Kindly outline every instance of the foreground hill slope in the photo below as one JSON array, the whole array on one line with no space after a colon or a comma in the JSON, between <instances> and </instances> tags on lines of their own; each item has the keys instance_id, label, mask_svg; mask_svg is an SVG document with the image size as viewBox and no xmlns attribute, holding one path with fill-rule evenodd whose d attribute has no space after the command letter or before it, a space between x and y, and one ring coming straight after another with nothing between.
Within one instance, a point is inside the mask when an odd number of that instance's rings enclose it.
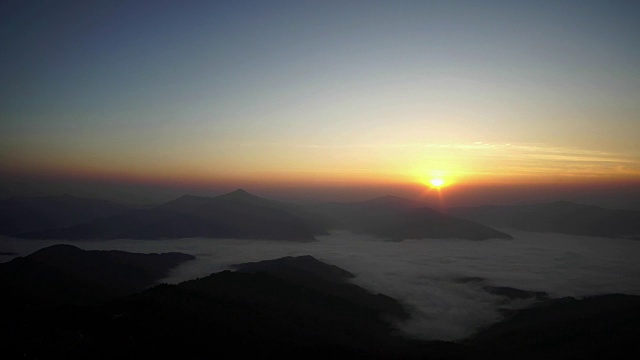
<instances>
[{"instance_id":1,"label":"foreground hill slope","mask_svg":"<svg viewBox=\"0 0 640 360\"><path fill-rule=\"evenodd\" d=\"M310 256L300 256L296 257L286 257L278 259L249 263L237 264L232 267L239 272L250 273L267 273L277 278L327 294L345 299L361 306L372 310L381 315L405 320L410 317L406 309L396 300L383 294L373 294L366 290L347 281L355 276L347 271L336 266L326 264Z\"/></svg>"},{"instance_id":2,"label":"foreground hill slope","mask_svg":"<svg viewBox=\"0 0 640 360\"><path fill-rule=\"evenodd\" d=\"M394 330L393 323L402 319L386 308L373 306L370 300L377 296L347 282L354 275L345 270L319 261L308 255L236 265L238 272L225 271L175 285L161 285L99 305L89 306L51 304L22 312L17 317L6 310L0 326L0 349L6 358L47 359L83 359L168 357L186 359L216 358L230 353L237 357L286 358L439 359L568 359L634 358L638 356L637 338L640 334L640 296L602 295L579 300L570 298L549 300L541 296L537 306L510 314L506 319L459 343L414 340L403 337ZM35 254L39 262L56 265L65 258L57 253L72 255L81 264L96 260L93 252L83 252L64 247L54 247ZM487 288L514 297L539 296L502 288ZM353 296L353 292L336 291L340 284L358 289L363 296ZM85 279L100 284L102 275L87 271ZM69 282L75 280L71 271L65 271L59 280ZM459 281L480 281L478 277ZM69 286L60 291L74 291Z\"/></svg>"},{"instance_id":3,"label":"foreground hill slope","mask_svg":"<svg viewBox=\"0 0 640 360\"><path fill-rule=\"evenodd\" d=\"M390 357L399 354L421 354L431 346L394 336L390 319L399 319L394 312L400 310L403 317L408 315L398 302L381 294L375 295L344 280L354 276L342 269L321 262L311 257L277 259L261 263L237 265L244 270L237 272L226 271L175 285L163 285L99 306L55 306L36 313L27 313L1 325L0 347L5 354L25 356L29 358L123 358L169 356L189 359L206 358L232 353L237 356L278 356L288 358L323 358L327 356ZM459 348L454 344L436 344L433 348Z\"/></svg>"},{"instance_id":4,"label":"foreground hill slope","mask_svg":"<svg viewBox=\"0 0 640 360\"><path fill-rule=\"evenodd\" d=\"M464 343L477 352L478 358L482 355L487 358L532 359L577 359L636 358L640 357L640 348L636 345L640 330L640 297L620 294L612 294L589 297L581 300L570 298L552 300L535 307L517 312L515 315L482 331Z\"/></svg>"},{"instance_id":5,"label":"foreground hill slope","mask_svg":"<svg viewBox=\"0 0 640 360\"><path fill-rule=\"evenodd\" d=\"M179 253L149 254L141 254L118 251L86 251L70 245L54 245L35 252L28 256L16 258L6 263L0 264L0 283L2 284L4 300L20 308L47 306L61 304L97 304L142 290L168 275L169 270L186 261L194 259L191 255ZM18 310L14 307L11 311Z\"/></svg>"}]
</instances>

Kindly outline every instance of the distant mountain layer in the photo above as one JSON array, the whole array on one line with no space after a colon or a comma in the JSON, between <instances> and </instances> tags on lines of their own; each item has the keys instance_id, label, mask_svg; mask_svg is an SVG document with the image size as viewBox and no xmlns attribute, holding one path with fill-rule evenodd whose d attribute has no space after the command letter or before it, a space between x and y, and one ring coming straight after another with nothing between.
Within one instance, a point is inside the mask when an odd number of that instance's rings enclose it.
<instances>
[{"instance_id":1,"label":"distant mountain layer","mask_svg":"<svg viewBox=\"0 0 640 360\"><path fill-rule=\"evenodd\" d=\"M0 200L0 234L12 234L64 228L87 222L99 218L123 213L132 209L128 206L103 200L79 198L74 196L65 195L50 197L17 197Z\"/></svg>"},{"instance_id":2,"label":"distant mountain layer","mask_svg":"<svg viewBox=\"0 0 640 360\"><path fill-rule=\"evenodd\" d=\"M196 237L309 241L315 240L315 236L326 234L328 230L341 229L383 237L398 241L410 238L416 239L431 238L455 238L477 240L493 238L511 238L511 236L483 225L451 216L423 206L413 201L394 197L386 197L358 203L336 203L301 206L264 199L250 194L242 189L216 197L185 196L149 209L119 209L113 214L105 213L102 217L96 212L88 211L84 223L75 218L69 226L62 226L60 221L55 227L45 223L33 225L10 234L17 237L43 239L114 239L118 238L147 239ZM22 219L22 212L9 212L5 218ZM58 210L52 206L45 214L54 213ZM42 219L51 217L47 214ZM65 212L58 214L64 216Z\"/></svg>"},{"instance_id":3,"label":"distant mountain layer","mask_svg":"<svg viewBox=\"0 0 640 360\"><path fill-rule=\"evenodd\" d=\"M0 263L0 281L2 285L4 302L12 302L21 307L62 304L95 304L133 293L152 285L158 280L167 276L170 269L186 261L194 259L191 255L179 253L151 254L141 254L118 251L86 251L70 245L55 245L40 250L28 256L16 258L6 263Z\"/></svg>"},{"instance_id":4,"label":"distant mountain layer","mask_svg":"<svg viewBox=\"0 0 640 360\"><path fill-rule=\"evenodd\" d=\"M533 205L517 206L491 206L456 208L450 210L451 214L474 221L491 226L517 229L535 232L550 232L575 235L609 237L640 238L640 211L607 209L595 206L584 205L561 201L557 202Z\"/></svg>"},{"instance_id":5,"label":"distant mountain layer","mask_svg":"<svg viewBox=\"0 0 640 360\"><path fill-rule=\"evenodd\" d=\"M112 216L101 218L66 228L18 234L19 237L29 238L80 239L108 239L123 238L146 239L195 237L226 238L244 238L307 241L311 241L319 231L311 224L284 208L279 203L254 196L242 190L238 190L231 193L216 197L185 196L150 209L135 210Z\"/></svg>"},{"instance_id":6,"label":"distant mountain layer","mask_svg":"<svg viewBox=\"0 0 640 360\"><path fill-rule=\"evenodd\" d=\"M398 197L388 196L363 202L351 203L330 203L309 208L327 218L333 219L336 228L340 228L362 233L389 238L393 240L400 241L405 239L452 238L475 240L482 240L494 238L503 239L512 239L510 235L472 221L461 219L424 206L419 203Z\"/></svg>"},{"instance_id":7,"label":"distant mountain layer","mask_svg":"<svg viewBox=\"0 0 640 360\"><path fill-rule=\"evenodd\" d=\"M576 235L611 237L640 238L640 211L606 209L601 207L562 202L520 206L489 206L452 208L445 214L411 200L390 196L354 203L331 203L300 206L261 198L240 190L216 197L185 196L151 208L135 208L107 201L66 196L33 198L13 198L0 201L0 234L26 238L49 239L114 239L118 238L149 239L195 237L313 241L317 235L325 235L329 230L342 229L400 241L406 239L451 238L482 240L493 238L511 239L510 235L492 228L510 228L538 232L551 232Z\"/></svg>"}]
</instances>

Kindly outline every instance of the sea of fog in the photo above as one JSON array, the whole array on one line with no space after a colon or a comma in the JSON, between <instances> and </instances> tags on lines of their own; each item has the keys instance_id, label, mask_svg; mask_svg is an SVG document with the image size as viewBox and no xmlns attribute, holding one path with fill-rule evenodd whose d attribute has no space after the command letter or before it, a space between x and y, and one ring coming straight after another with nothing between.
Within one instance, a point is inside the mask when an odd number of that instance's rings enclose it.
<instances>
[{"instance_id":1,"label":"sea of fog","mask_svg":"<svg viewBox=\"0 0 640 360\"><path fill-rule=\"evenodd\" d=\"M125 240L64 242L49 240L24 240L0 237L0 252L13 252L19 255L27 255L41 248L57 243L67 243L89 250L120 250L145 253L177 251L195 255L198 259L178 266L164 282L175 283L227 269L233 264L288 256L311 255L322 261L339 266L355 274L353 282L374 292L381 292L398 299L411 309L413 316L411 320L398 325L399 329L409 335L424 339L458 340L469 336L482 327L498 321L501 317L501 310L522 308L531 305L533 300L511 300L484 292L483 286L504 286L533 291L545 291L552 297L581 297L598 294L617 293L640 295L640 241L507 231L516 238L512 240L469 241L465 240L409 240L401 242L390 242L383 239L342 232L320 237L317 242L305 243L278 241L192 238L169 240ZM0 255L0 262L8 261L15 256ZM486 279L483 281L459 281L469 277Z\"/></svg>"}]
</instances>

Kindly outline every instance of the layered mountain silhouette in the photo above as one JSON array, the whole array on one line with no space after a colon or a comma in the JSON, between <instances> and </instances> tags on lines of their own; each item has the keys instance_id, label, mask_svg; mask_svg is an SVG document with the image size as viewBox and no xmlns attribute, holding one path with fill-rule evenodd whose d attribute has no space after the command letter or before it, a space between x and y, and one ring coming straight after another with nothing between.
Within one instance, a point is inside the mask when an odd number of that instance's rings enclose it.
<instances>
[{"instance_id":1,"label":"layered mountain silhouette","mask_svg":"<svg viewBox=\"0 0 640 360\"><path fill-rule=\"evenodd\" d=\"M417 202L394 196L387 196L362 202L350 203L333 203L316 206L315 211L327 218L333 219L336 227L362 233L389 238L396 241L407 239L444 238L454 238L474 240L483 240L492 238L511 239L510 235L477 223L452 216L427 207Z\"/></svg>"},{"instance_id":2,"label":"layered mountain silhouette","mask_svg":"<svg viewBox=\"0 0 640 360\"><path fill-rule=\"evenodd\" d=\"M0 234L12 234L64 228L87 222L99 218L123 213L132 210L130 206L103 200L82 198L68 195L63 196L41 197L16 197L0 200Z\"/></svg>"},{"instance_id":3,"label":"layered mountain silhouette","mask_svg":"<svg viewBox=\"0 0 640 360\"><path fill-rule=\"evenodd\" d=\"M563 201L549 203L518 206L489 206L452 208L449 213L490 226L516 229L534 232L550 232L574 235L612 237L640 238L640 211L626 210L614 210L595 206L578 204Z\"/></svg>"},{"instance_id":4,"label":"layered mountain silhouette","mask_svg":"<svg viewBox=\"0 0 640 360\"><path fill-rule=\"evenodd\" d=\"M397 334L389 321L388 308L372 306L371 299L378 296L347 282L354 275L345 270L319 261L309 256L285 258L237 265L238 272L225 271L175 285L161 285L110 301L109 297L93 300L90 305L73 305L79 302L59 302L77 296L72 286L58 288L57 303L15 309L16 304L3 307L3 320L0 324L0 348L6 358L72 359L107 358L174 357L184 359L218 358L221 354L232 354L236 357L293 358L440 359L565 359L636 358L638 354L637 339L640 334L640 297L627 295L601 295L580 300L569 298L540 301L537 306L512 313L504 320L480 331L470 338L458 343L412 340ZM120 268L118 259L127 259L126 266L156 269L161 255L153 255L84 251L68 246L53 246L21 259L46 264L51 267L25 266L14 260L10 274L20 279L50 277L51 268L65 268L55 274L56 282L77 284L77 274L82 273L83 282L94 285L105 284L104 274L87 270L87 263ZM507 297L521 298L538 297L536 293L522 293L513 289L491 288ZM45 299L52 290L48 287L34 286L31 295ZM168 262L186 259L185 255L169 254ZM336 291L340 283L357 291ZM15 287L3 288L3 295L15 291ZM483 281L479 278L465 278L458 281ZM1 274L7 277L7 269L3 268Z\"/></svg>"},{"instance_id":5,"label":"layered mountain silhouette","mask_svg":"<svg viewBox=\"0 0 640 360\"><path fill-rule=\"evenodd\" d=\"M340 268L323 263L309 256L272 260L260 263L238 265L239 272L225 271L175 285L160 285L140 293L108 302L105 296L97 306L65 305L42 307L40 311L23 311L20 315L5 317L0 329L4 336L0 338L0 347L5 355L32 358L129 358L141 356L178 356L189 359L215 356L219 354L301 356L316 358L330 355L355 354L368 356L409 352L423 348L410 341L394 336L388 319L396 316L399 310L402 317L408 316L399 303L383 295L374 295L359 287L345 282L352 274ZM86 272L85 264L112 253L85 252L69 246L47 248L27 258L45 263L59 263L62 257L73 256L76 260L54 281L64 283L78 283L74 273L84 271L83 280L104 286L103 276L94 272ZM29 269L23 266L14 269L19 278L46 276L51 269L41 268ZM73 298L77 295L71 285L57 289L65 296L57 294L56 299ZM32 296L47 297L51 290L45 287L34 287Z\"/></svg>"},{"instance_id":6,"label":"layered mountain silhouette","mask_svg":"<svg viewBox=\"0 0 640 360\"><path fill-rule=\"evenodd\" d=\"M589 297L582 299L566 298L550 300L534 307L516 312L508 318L483 330L462 344L474 350L475 358L524 359L569 359L639 358L640 350L636 344L640 331L640 296L611 294Z\"/></svg>"},{"instance_id":7,"label":"layered mountain silhouette","mask_svg":"<svg viewBox=\"0 0 640 360\"><path fill-rule=\"evenodd\" d=\"M67 304L95 304L140 291L152 285L158 280L167 276L170 269L186 261L194 259L191 255L179 253L149 254L141 254L118 251L86 251L70 245L54 245L35 252L28 256L16 258L6 263L0 263L0 283L2 284L4 301L21 308Z\"/></svg>"},{"instance_id":8,"label":"layered mountain silhouette","mask_svg":"<svg viewBox=\"0 0 640 360\"><path fill-rule=\"evenodd\" d=\"M138 208L107 201L66 196L29 198L11 198L0 201L0 234L26 238L51 239L110 239L121 238L144 239L195 237L226 238L246 238L280 240L311 241L328 231L342 229L396 240L434 238L456 238L476 240L495 238L510 239L510 235L492 228L509 228L537 232L551 232L574 235L635 238L640 238L640 211L611 209L562 201L535 205L463 207L450 209L445 213L429 208L418 202L393 196L388 196L361 202L298 205L264 199L239 189L233 192L215 197L207 197L187 195L160 205L144 208Z\"/></svg>"},{"instance_id":9,"label":"layered mountain silhouette","mask_svg":"<svg viewBox=\"0 0 640 360\"><path fill-rule=\"evenodd\" d=\"M394 317L400 319L408 319L409 315L402 305L394 299L382 294L373 294L360 287L344 281L356 277L352 274L336 266L326 264L309 255L296 257L288 257L272 260L239 264L233 266L238 272L261 273L267 273L277 278L327 294L348 300L382 315Z\"/></svg>"},{"instance_id":10,"label":"layered mountain silhouette","mask_svg":"<svg viewBox=\"0 0 640 360\"><path fill-rule=\"evenodd\" d=\"M426 207L414 201L390 196L357 203L333 203L302 206L264 199L240 189L233 192L215 197L185 196L151 208L122 211L110 216L93 217L88 221L65 227L45 227L36 231L23 231L11 234L18 237L44 239L114 239L118 238L147 239L195 237L313 241L316 235L325 235L329 230L342 229L383 237L398 241L410 238L456 238L478 240L493 238L511 238L510 235L471 221L460 219Z\"/></svg>"},{"instance_id":11,"label":"layered mountain silhouette","mask_svg":"<svg viewBox=\"0 0 640 360\"><path fill-rule=\"evenodd\" d=\"M284 209L279 203L257 197L240 189L230 193L216 197L185 196L149 209L135 210L112 216L101 218L66 228L18 234L19 237L32 238L75 239L106 239L123 238L146 239L195 237L226 238L245 238L308 241L314 240L314 235L319 232L312 225L290 211Z\"/></svg>"}]
</instances>

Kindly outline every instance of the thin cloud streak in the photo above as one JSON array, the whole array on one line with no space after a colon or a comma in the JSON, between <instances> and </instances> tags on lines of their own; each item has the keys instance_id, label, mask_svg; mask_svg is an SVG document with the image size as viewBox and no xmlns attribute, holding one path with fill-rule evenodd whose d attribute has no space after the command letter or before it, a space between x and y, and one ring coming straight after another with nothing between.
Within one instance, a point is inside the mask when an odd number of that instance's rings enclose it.
<instances>
[{"instance_id":1,"label":"thin cloud streak","mask_svg":"<svg viewBox=\"0 0 640 360\"><path fill-rule=\"evenodd\" d=\"M587 149L551 146L543 144L524 144L475 142L473 143L447 144L437 143L379 143L331 144L273 144L273 146L326 150L335 149L359 153L359 149L366 151L377 149L383 152L392 154L398 150L399 163L408 154L419 154L421 160L413 162L430 162L439 161L454 165L461 164L454 172L460 175L488 175L500 173L512 176L529 175L552 172L561 173L565 176L584 176L588 178L621 175L640 175L640 159L617 153ZM482 166L489 166L493 171L481 171Z\"/></svg>"}]
</instances>

